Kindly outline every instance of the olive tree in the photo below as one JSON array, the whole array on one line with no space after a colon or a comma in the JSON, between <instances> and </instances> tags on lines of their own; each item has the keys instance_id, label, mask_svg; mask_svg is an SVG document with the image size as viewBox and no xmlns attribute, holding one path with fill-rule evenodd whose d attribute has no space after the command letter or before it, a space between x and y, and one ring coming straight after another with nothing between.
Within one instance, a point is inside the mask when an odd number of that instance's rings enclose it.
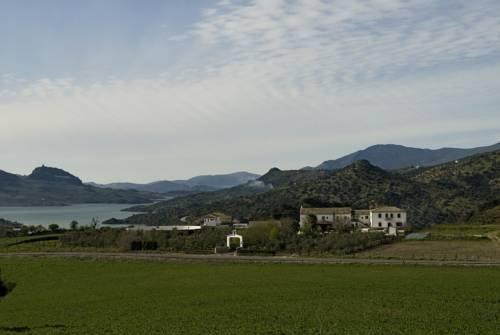
<instances>
[{"instance_id":1,"label":"olive tree","mask_svg":"<svg viewBox=\"0 0 500 335\"><path fill-rule=\"evenodd\" d=\"M59 225L55 224L50 224L48 227L51 232L57 232L59 229Z\"/></svg>"},{"instance_id":2,"label":"olive tree","mask_svg":"<svg viewBox=\"0 0 500 335\"><path fill-rule=\"evenodd\" d=\"M73 230L77 230L78 228L79 223L75 220L73 220L70 224L70 229Z\"/></svg>"}]
</instances>

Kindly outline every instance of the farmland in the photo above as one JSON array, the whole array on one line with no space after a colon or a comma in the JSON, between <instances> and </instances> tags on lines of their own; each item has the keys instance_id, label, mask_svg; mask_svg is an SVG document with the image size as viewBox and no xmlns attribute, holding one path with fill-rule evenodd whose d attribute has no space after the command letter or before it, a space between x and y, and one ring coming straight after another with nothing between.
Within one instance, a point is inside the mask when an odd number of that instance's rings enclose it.
<instances>
[{"instance_id":1,"label":"farmland","mask_svg":"<svg viewBox=\"0 0 500 335\"><path fill-rule=\"evenodd\" d=\"M500 240L499 235L500 229L500 225L496 224L480 225L462 224L446 225L442 224L423 230L430 234L425 240L419 241L406 241L385 245L358 253L356 256L364 258L383 258L414 260L414 259L427 260L482 261L500 261Z\"/></svg>"},{"instance_id":2,"label":"farmland","mask_svg":"<svg viewBox=\"0 0 500 335\"><path fill-rule=\"evenodd\" d=\"M382 246L358 253L355 257L366 258L391 259L414 260L431 260L454 261L500 261L500 248L499 244L489 240L426 240L422 241L406 241Z\"/></svg>"},{"instance_id":3,"label":"farmland","mask_svg":"<svg viewBox=\"0 0 500 335\"><path fill-rule=\"evenodd\" d=\"M354 265L239 264L233 263L170 262L107 260L81 260L53 258L0 258L0 267L5 277L17 284L16 290L0 303L0 334L15 334L22 332L33 334L325 334L348 333L383 334L391 333L454 334L495 334L500 326L500 268L490 268Z\"/></svg>"}]
</instances>

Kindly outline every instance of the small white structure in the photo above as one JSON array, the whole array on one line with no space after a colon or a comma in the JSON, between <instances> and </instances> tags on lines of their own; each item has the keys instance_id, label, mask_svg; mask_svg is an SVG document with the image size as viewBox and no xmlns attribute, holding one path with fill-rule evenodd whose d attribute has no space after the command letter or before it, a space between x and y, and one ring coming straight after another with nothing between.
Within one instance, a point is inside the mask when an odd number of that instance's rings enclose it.
<instances>
[{"instance_id":1,"label":"small white structure","mask_svg":"<svg viewBox=\"0 0 500 335\"><path fill-rule=\"evenodd\" d=\"M191 231L200 230L203 228L200 226L193 226L185 225L187 226L173 225L169 225L167 226L134 226L126 228L126 230L143 231Z\"/></svg>"},{"instance_id":2,"label":"small white structure","mask_svg":"<svg viewBox=\"0 0 500 335\"><path fill-rule=\"evenodd\" d=\"M249 225L250 224L242 223L234 223L233 226L234 229L248 229Z\"/></svg>"},{"instance_id":3,"label":"small white structure","mask_svg":"<svg viewBox=\"0 0 500 335\"><path fill-rule=\"evenodd\" d=\"M400 228L406 226L407 222L407 214L405 210L395 207L381 207L370 210L370 228L380 228L384 229L393 228Z\"/></svg>"},{"instance_id":4,"label":"small white structure","mask_svg":"<svg viewBox=\"0 0 500 335\"><path fill-rule=\"evenodd\" d=\"M233 230L232 234L228 235L227 238L227 242L226 244L229 249L231 245L231 239L238 239L239 241L239 247L242 248L243 246L243 238L241 235L237 234L236 230Z\"/></svg>"},{"instance_id":5,"label":"small white structure","mask_svg":"<svg viewBox=\"0 0 500 335\"><path fill-rule=\"evenodd\" d=\"M203 217L203 225L209 227L215 227L224 223L230 223L231 221L231 217L222 213L219 213L215 212L217 213L212 213L207 215Z\"/></svg>"}]
</instances>

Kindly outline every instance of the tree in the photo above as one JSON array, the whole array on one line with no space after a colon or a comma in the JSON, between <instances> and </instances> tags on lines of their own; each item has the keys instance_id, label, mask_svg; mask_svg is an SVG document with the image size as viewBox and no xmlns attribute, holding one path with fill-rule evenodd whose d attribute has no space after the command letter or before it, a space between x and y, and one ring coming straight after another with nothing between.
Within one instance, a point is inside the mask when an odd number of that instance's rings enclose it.
<instances>
[{"instance_id":1,"label":"tree","mask_svg":"<svg viewBox=\"0 0 500 335\"><path fill-rule=\"evenodd\" d=\"M50 224L48 227L51 232L57 232L59 230L59 226L56 224Z\"/></svg>"},{"instance_id":2,"label":"tree","mask_svg":"<svg viewBox=\"0 0 500 335\"><path fill-rule=\"evenodd\" d=\"M16 285L13 283L8 283L3 281L1 275L1 271L0 273L0 298L2 298L6 296L8 294L14 289Z\"/></svg>"},{"instance_id":3,"label":"tree","mask_svg":"<svg viewBox=\"0 0 500 335\"><path fill-rule=\"evenodd\" d=\"M94 217L91 220L90 224L90 228L94 230L96 229L100 222L98 218Z\"/></svg>"},{"instance_id":4,"label":"tree","mask_svg":"<svg viewBox=\"0 0 500 335\"><path fill-rule=\"evenodd\" d=\"M73 230L77 230L78 228L79 223L77 221L73 220L70 224L70 229Z\"/></svg>"},{"instance_id":5,"label":"tree","mask_svg":"<svg viewBox=\"0 0 500 335\"><path fill-rule=\"evenodd\" d=\"M311 215L308 215L307 219L307 223L312 226L315 226L318 222L317 216L315 215L309 214Z\"/></svg>"}]
</instances>

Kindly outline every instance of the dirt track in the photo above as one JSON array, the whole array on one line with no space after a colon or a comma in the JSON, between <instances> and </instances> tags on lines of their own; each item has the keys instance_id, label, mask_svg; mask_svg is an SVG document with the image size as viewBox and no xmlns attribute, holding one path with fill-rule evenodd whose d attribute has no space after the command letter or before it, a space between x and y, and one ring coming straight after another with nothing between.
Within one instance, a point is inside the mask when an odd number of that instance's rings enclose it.
<instances>
[{"instance_id":1,"label":"dirt track","mask_svg":"<svg viewBox=\"0 0 500 335\"><path fill-rule=\"evenodd\" d=\"M166 254L160 253L121 253L87 252L20 252L18 253L0 253L0 258L19 257L41 257L91 259L113 259L136 260L165 261L225 262L289 263L290 264L381 264L404 265L422 265L445 266L500 266L500 262L490 261L462 261L440 260L410 260L388 259L339 258L318 258L283 256L268 257L256 256L211 255Z\"/></svg>"}]
</instances>

